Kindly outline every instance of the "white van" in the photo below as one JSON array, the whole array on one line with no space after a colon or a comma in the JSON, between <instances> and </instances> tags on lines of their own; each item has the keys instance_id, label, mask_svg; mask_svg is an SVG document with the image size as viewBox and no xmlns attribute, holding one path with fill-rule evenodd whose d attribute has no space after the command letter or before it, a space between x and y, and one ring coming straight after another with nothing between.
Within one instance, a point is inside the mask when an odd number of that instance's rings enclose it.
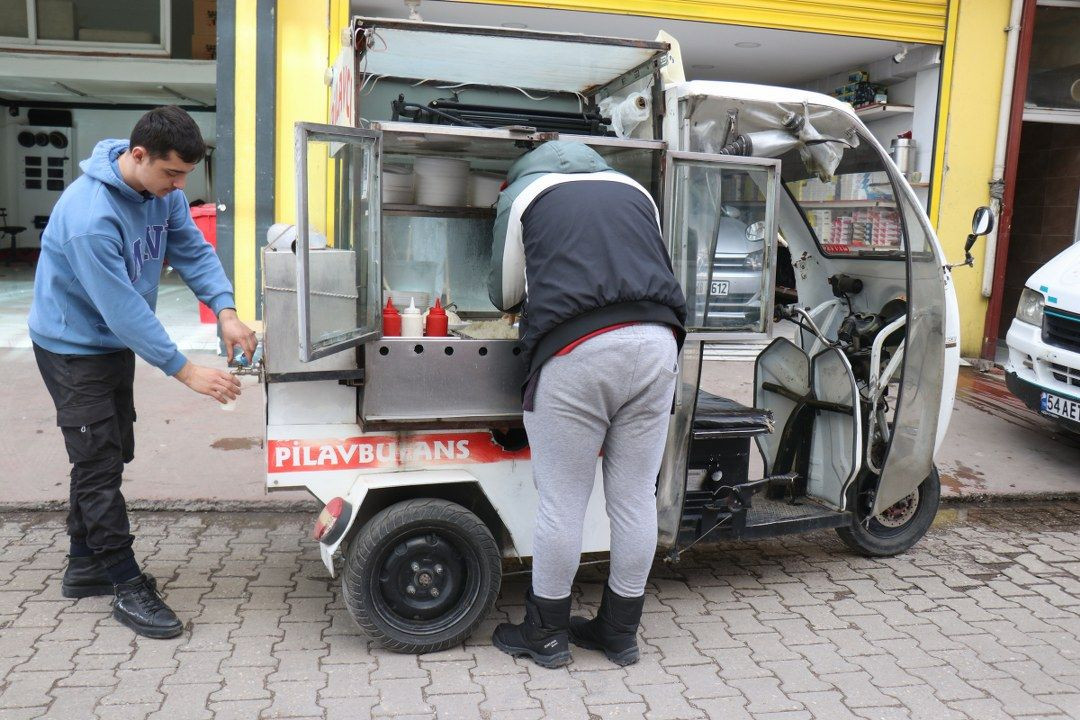
<instances>
[{"instance_id":1,"label":"white van","mask_svg":"<svg viewBox=\"0 0 1080 720\"><path fill-rule=\"evenodd\" d=\"M1005 369L1008 388L1030 408L1054 420L1072 433L1080 433L1080 244L1075 244L1051 260L1028 279L1007 337L1009 356Z\"/></svg>"}]
</instances>

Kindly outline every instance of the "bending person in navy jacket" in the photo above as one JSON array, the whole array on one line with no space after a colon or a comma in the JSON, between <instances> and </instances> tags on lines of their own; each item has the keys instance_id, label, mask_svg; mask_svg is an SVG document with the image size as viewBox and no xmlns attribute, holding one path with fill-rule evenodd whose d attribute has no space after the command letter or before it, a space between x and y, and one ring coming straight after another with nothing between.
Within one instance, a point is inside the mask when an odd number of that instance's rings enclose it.
<instances>
[{"instance_id":1,"label":"bending person in navy jacket","mask_svg":"<svg viewBox=\"0 0 1080 720\"><path fill-rule=\"evenodd\" d=\"M489 294L495 307L520 314L520 343L528 370L523 395L523 417L529 440L538 507L533 543L533 565L524 623L498 625L492 644L515 656L527 656L544 667L555 667L571 661L568 643L602 651L616 664L625 665L638 661L637 633L643 605L645 585L657 544L656 480L663 454L676 379L678 347L685 336L686 301L671 266L653 197L633 179L612 169L594 150L578 142L547 142L514 162L497 206ZM601 453L603 489L610 526L610 571L596 618L569 616L571 587L580 559L584 519Z\"/></svg>"},{"instance_id":2,"label":"bending person in navy jacket","mask_svg":"<svg viewBox=\"0 0 1080 720\"><path fill-rule=\"evenodd\" d=\"M132 402L135 354L194 390L225 403L241 392L235 377L223 370L193 364L179 351L154 313L164 256L201 301L215 311L230 361L234 345L240 345L251 360L257 342L254 333L237 318L232 287L215 253L193 223L183 191L187 176L205 156L206 147L196 122L179 107L169 106L148 111L136 124L129 140L105 140L97 144L91 157L79 164L84 173L67 188L54 208L43 235L28 325L40 372L53 399L72 468L67 530L72 544L61 592L68 597L113 594L113 616L141 635L170 638L182 633L182 623L158 596L155 580L141 572L132 550L133 541L121 488L123 465L133 459L135 410Z\"/></svg>"}]
</instances>

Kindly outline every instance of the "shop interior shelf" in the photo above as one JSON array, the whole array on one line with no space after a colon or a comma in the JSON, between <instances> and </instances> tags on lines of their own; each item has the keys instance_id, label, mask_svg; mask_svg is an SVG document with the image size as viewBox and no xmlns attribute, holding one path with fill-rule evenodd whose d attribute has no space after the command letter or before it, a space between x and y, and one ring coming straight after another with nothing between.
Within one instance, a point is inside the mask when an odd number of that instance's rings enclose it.
<instances>
[{"instance_id":1,"label":"shop interior shelf","mask_svg":"<svg viewBox=\"0 0 1080 720\"><path fill-rule=\"evenodd\" d=\"M459 217L482 218L494 218L496 212L494 208L488 207L456 206L430 206L411 204L401 204L383 203L382 208L383 214L398 215L421 215L437 217Z\"/></svg>"},{"instance_id":2,"label":"shop interior shelf","mask_svg":"<svg viewBox=\"0 0 1080 720\"><path fill-rule=\"evenodd\" d=\"M852 199L850 200L824 200L820 201L806 200L802 200L798 201L801 206L825 209L834 208L896 208L896 202L892 200L876 199L858 200L860 199Z\"/></svg>"},{"instance_id":3,"label":"shop interior shelf","mask_svg":"<svg viewBox=\"0 0 1080 720\"><path fill-rule=\"evenodd\" d=\"M913 113L915 107L908 105L876 103L855 109L856 114L865 121L868 120L873 120Z\"/></svg>"}]
</instances>

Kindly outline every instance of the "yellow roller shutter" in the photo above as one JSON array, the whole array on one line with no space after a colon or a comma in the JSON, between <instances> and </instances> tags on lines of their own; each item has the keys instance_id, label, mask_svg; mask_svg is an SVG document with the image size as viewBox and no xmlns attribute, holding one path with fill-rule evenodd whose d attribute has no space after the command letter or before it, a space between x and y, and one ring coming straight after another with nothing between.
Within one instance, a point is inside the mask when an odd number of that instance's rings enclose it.
<instances>
[{"instance_id":1,"label":"yellow roller shutter","mask_svg":"<svg viewBox=\"0 0 1080 720\"><path fill-rule=\"evenodd\" d=\"M631 0L470 0L495 4L671 18L680 20L701 21L922 43L939 44L943 42L948 0L663 0L655 1Z\"/></svg>"}]
</instances>

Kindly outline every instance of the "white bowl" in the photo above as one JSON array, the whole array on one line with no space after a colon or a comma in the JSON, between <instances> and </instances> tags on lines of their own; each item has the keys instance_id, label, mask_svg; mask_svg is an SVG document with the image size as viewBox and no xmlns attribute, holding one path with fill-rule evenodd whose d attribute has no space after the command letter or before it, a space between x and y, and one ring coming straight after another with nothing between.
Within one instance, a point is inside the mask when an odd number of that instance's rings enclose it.
<instances>
[{"instance_id":1,"label":"white bowl","mask_svg":"<svg viewBox=\"0 0 1080 720\"><path fill-rule=\"evenodd\" d=\"M474 172L469 175L468 197L469 205L475 207L491 207L497 202L501 186L505 179L502 175L492 173Z\"/></svg>"}]
</instances>

